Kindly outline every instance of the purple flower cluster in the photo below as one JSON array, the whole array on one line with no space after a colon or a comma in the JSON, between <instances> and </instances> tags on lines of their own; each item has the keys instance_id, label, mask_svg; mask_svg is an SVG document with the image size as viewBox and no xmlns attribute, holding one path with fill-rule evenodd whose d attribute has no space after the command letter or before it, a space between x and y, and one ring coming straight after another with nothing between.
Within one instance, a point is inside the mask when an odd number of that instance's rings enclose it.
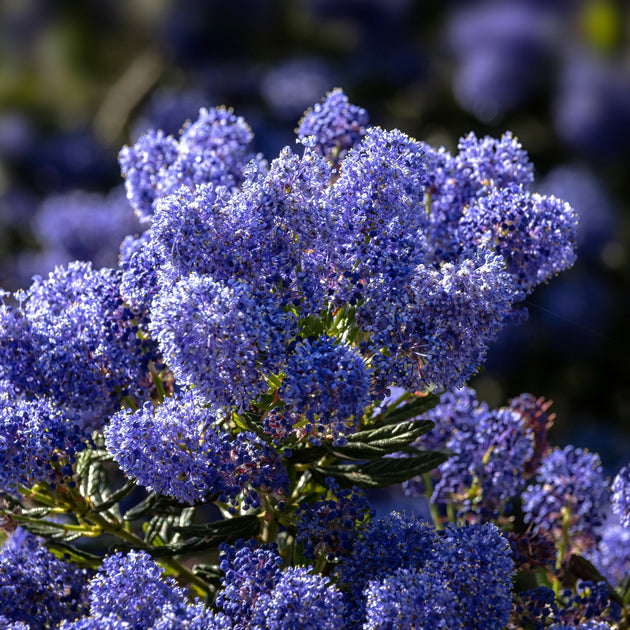
<instances>
[{"instance_id":1,"label":"purple flower cluster","mask_svg":"<svg viewBox=\"0 0 630 630\"><path fill-rule=\"evenodd\" d=\"M151 318L151 331L176 378L182 385L195 386L213 405L245 405L267 391L266 375L285 373L288 406L295 402L291 392L310 391L310 371L298 385L285 349L294 342L303 349L343 335L341 329L319 331L314 340L305 323L350 306L347 324L360 327L350 340L364 357L356 362L356 384L364 382L364 361L370 365L369 396L378 397L392 384L416 390L432 386L450 388L463 385L485 360L486 348L507 323L515 320L516 305L534 286L573 263L574 217L566 203L526 192L534 173L524 149L509 133L498 140L470 135L461 140L456 157L416 141L397 130L366 128L367 116L337 89L305 116L298 131L303 154L297 155L287 147L269 164L259 159L244 163L249 136L242 120L223 109L203 113L177 140L157 133L146 134L134 148L121 151L121 160L132 205L152 223L145 234L122 245L123 296ZM358 398L347 410L336 409L328 430L341 439L346 430L339 423L360 412ZM310 407L302 411L312 424L317 412ZM345 393L330 397L340 405ZM337 351L346 346L332 342Z\"/></svg>"},{"instance_id":2,"label":"purple flower cluster","mask_svg":"<svg viewBox=\"0 0 630 630\"><path fill-rule=\"evenodd\" d=\"M337 88L328 93L322 102L316 104L306 112L297 129L297 134L300 139L310 136L315 136L317 149L332 163L338 165L345 157L348 151L359 142L365 133L368 122L368 113L362 108L350 104L347 97L341 89Z\"/></svg>"},{"instance_id":3,"label":"purple flower cluster","mask_svg":"<svg viewBox=\"0 0 630 630\"><path fill-rule=\"evenodd\" d=\"M37 482L47 482L54 488L56 484L66 482L74 484L70 479L76 454L86 446L86 436L77 423L77 418L70 416L48 399L42 399L29 401L17 399L4 393L0 397L0 460L3 464L0 468L0 491L14 494L21 485L28 487Z\"/></svg>"},{"instance_id":4,"label":"purple flower cluster","mask_svg":"<svg viewBox=\"0 0 630 630\"><path fill-rule=\"evenodd\" d=\"M401 568L381 579L370 580L364 591L366 610L364 628L373 628L377 630L386 630L394 627L407 628L424 628L434 630L449 630L462 627L461 622L457 615L457 599L443 575L432 571L412 568Z\"/></svg>"},{"instance_id":5,"label":"purple flower cluster","mask_svg":"<svg viewBox=\"0 0 630 630\"><path fill-rule=\"evenodd\" d=\"M337 630L344 625L342 593L331 582L329 578L313 572L307 567L289 567L282 571L270 592L261 593L256 603L253 619L256 627L266 630L298 628L302 630Z\"/></svg>"},{"instance_id":6,"label":"purple flower cluster","mask_svg":"<svg viewBox=\"0 0 630 630\"><path fill-rule=\"evenodd\" d=\"M247 542L239 541L233 546L221 545L221 569L224 573L222 588L217 597L216 604L226 615L234 621L252 619L256 603L260 596L264 593L269 593L280 576L283 562L278 552L275 544L259 546L255 541L251 540Z\"/></svg>"},{"instance_id":7,"label":"purple flower cluster","mask_svg":"<svg viewBox=\"0 0 630 630\"><path fill-rule=\"evenodd\" d=\"M366 616L383 628L395 622L399 613L441 624L427 627L442 628L455 619L460 627L472 630L481 627L499 630L507 623L511 606L512 577L514 570L509 544L496 527L489 523L470 525L450 525L441 533L416 517L412 518L393 513L384 519L371 522L361 537L357 540L351 553L336 569L339 584L346 588L346 618L354 624L365 623ZM412 604L404 611L395 602L395 596Z\"/></svg>"},{"instance_id":8,"label":"purple flower cluster","mask_svg":"<svg viewBox=\"0 0 630 630\"><path fill-rule=\"evenodd\" d=\"M609 497L608 483L603 471L599 456L586 450L567 445L562 449L556 449L543 458L536 477L536 483L526 489L522 496L525 521L532 524L537 529L550 532L557 538L561 537L565 529L576 544L587 549L593 546L596 536L596 529L602 524L604 511Z\"/></svg>"},{"instance_id":9,"label":"purple flower cluster","mask_svg":"<svg viewBox=\"0 0 630 630\"><path fill-rule=\"evenodd\" d=\"M505 188L492 190L488 195L480 198L467 211L460 222L460 231L463 241L471 245L491 247L504 258L507 270L527 294L531 293L534 287L546 281L561 271L572 266L576 258L574 247L577 231L577 217L570 205L554 197L545 197L516 186L510 186ZM567 240L568 233L572 239Z\"/></svg>"},{"instance_id":10,"label":"purple flower cluster","mask_svg":"<svg viewBox=\"0 0 630 630\"><path fill-rule=\"evenodd\" d=\"M456 427L445 446L456 454L438 467L439 479L435 486L432 499L438 503L455 502L461 514L475 514L485 520L510 511L510 501L519 495L525 486L524 471L534 452L534 437L521 420L518 414L506 408L491 411L487 409L477 417L471 417L465 425Z\"/></svg>"},{"instance_id":11,"label":"purple flower cluster","mask_svg":"<svg viewBox=\"0 0 630 630\"><path fill-rule=\"evenodd\" d=\"M133 147L124 147L120 153L119 160L126 186L128 199L140 218L148 221L153 213L153 203L159 198L177 191L181 186L194 187L204 184L223 185L229 187L239 186L245 167L253 156L247 149L253 137L251 130L242 118L236 116L228 109L222 107L209 110L202 108L196 121L185 128L179 139L165 135L160 131L149 130Z\"/></svg>"},{"instance_id":12,"label":"purple flower cluster","mask_svg":"<svg viewBox=\"0 0 630 630\"><path fill-rule=\"evenodd\" d=\"M299 342L287 361L286 371L287 375L280 388L279 393L292 414L303 416L308 420L304 429L313 443L319 443L321 437L332 437L335 445L344 445L346 435L354 433L365 408L369 402L370 373L364 359L355 347L342 343L336 343L333 338L322 336L311 343L307 338Z\"/></svg>"},{"instance_id":13,"label":"purple flower cluster","mask_svg":"<svg viewBox=\"0 0 630 630\"><path fill-rule=\"evenodd\" d=\"M222 545L221 568L225 574L222 583L223 588L217 598L217 605L230 620L236 630L254 627L263 630L302 628L309 630L323 629L332 630L343 626L343 607L342 594L328 578L312 572L307 567L294 567L282 568L283 563L275 545L259 545L254 541L239 541L233 547Z\"/></svg>"},{"instance_id":14,"label":"purple flower cluster","mask_svg":"<svg viewBox=\"0 0 630 630\"><path fill-rule=\"evenodd\" d=\"M28 397L45 396L84 415L86 425L91 421L99 427L105 418L118 409L123 396L134 396L141 401L148 396L146 377L148 361L154 356L150 345L140 339L135 315L125 306L119 292L120 274L114 270L105 268L97 271L88 262L73 262L64 267L58 267L45 279L37 277L27 291L18 293L19 306L0 308L0 378L8 383L18 393Z\"/></svg>"},{"instance_id":15,"label":"purple flower cluster","mask_svg":"<svg viewBox=\"0 0 630 630\"><path fill-rule=\"evenodd\" d=\"M228 630L229 626L222 615L216 615L199 601L190 603L187 590L177 586L173 578L163 577L164 569L152 560L145 551L132 551L127 554L118 553L105 558L99 572L89 583L89 615L73 621L66 621L58 627L63 630L127 630L165 630L176 628L195 630Z\"/></svg>"},{"instance_id":16,"label":"purple flower cluster","mask_svg":"<svg viewBox=\"0 0 630 630\"><path fill-rule=\"evenodd\" d=\"M630 528L622 526L612 518L605 523L601 533L601 537L595 548L589 550L588 557L612 586L618 586L630 572Z\"/></svg>"},{"instance_id":17,"label":"purple flower cluster","mask_svg":"<svg viewBox=\"0 0 630 630\"><path fill-rule=\"evenodd\" d=\"M374 510L358 488L341 489L333 478L326 479L330 494L311 504L301 504L296 513L296 525L297 529L296 542L302 546L305 557L314 560L322 553L329 562L349 554L360 532L374 515Z\"/></svg>"},{"instance_id":18,"label":"purple flower cluster","mask_svg":"<svg viewBox=\"0 0 630 630\"><path fill-rule=\"evenodd\" d=\"M245 405L268 389L264 376L279 371L284 354L285 345L291 337L295 324L292 316L284 310L275 295L257 296L253 287L243 281L233 280L223 283L214 281L211 276L191 274L158 294L153 302L150 328L178 382L196 388L196 392L210 403L218 405Z\"/></svg>"},{"instance_id":19,"label":"purple flower cluster","mask_svg":"<svg viewBox=\"0 0 630 630\"><path fill-rule=\"evenodd\" d=\"M450 260L463 250L475 249L472 243L463 241L458 225L467 210L475 201L484 197L492 190L499 190L514 185L526 188L533 183L533 167L526 152L516 138L510 133L506 133L499 139L488 137L478 138L473 132L459 140L457 155L452 155L443 148L437 149L423 144L427 163L427 182L424 203L429 223L424 247L434 261Z\"/></svg>"},{"instance_id":20,"label":"purple flower cluster","mask_svg":"<svg viewBox=\"0 0 630 630\"><path fill-rule=\"evenodd\" d=\"M53 629L64 619L73 619L87 612L87 572L56 558L45 546L42 540L18 528L0 550L0 622L2 627ZM19 624L13 626L7 624Z\"/></svg>"},{"instance_id":21,"label":"purple flower cluster","mask_svg":"<svg viewBox=\"0 0 630 630\"><path fill-rule=\"evenodd\" d=\"M613 481L611 488L612 492L611 503L613 511L617 515L622 526L628 528L630 527L630 465L626 465L619 470Z\"/></svg>"},{"instance_id":22,"label":"purple flower cluster","mask_svg":"<svg viewBox=\"0 0 630 630\"><path fill-rule=\"evenodd\" d=\"M527 394L517 398L507 407L491 410L486 403L478 402L472 389L464 388L444 394L439 405L426 415L437 424L434 429L417 441L421 447L446 448L453 452L452 456L433 472L437 479L431 499L436 503L454 503L459 515L484 520L491 519L510 512L511 501L521 493L533 467L535 471L538 443L543 444L536 436L545 434L549 416L538 406L545 405ZM404 483L407 494L423 494L425 489L420 479Z\"/></svg>"},{"instance_id":23,"label":"purple flower cluster","mask_svg":"<svg viewBox=\"0 0 630 630\"><path fill-rule=\"evenodd\" d=\"M256 488L281 498L288 490L288 477L277 453L255 435L242 432L235 437L218 426L217 419L211 410L203 406L189 393L167 399L155 409L150 402L136 412L122 411L115 415L105 430L106 445L109 451L128 477L137 479L140 484L185 503L192 504L210 496L222 502L233 503L240 493L244 493L243 504L257 506L259 502Z\"/></svg>"}]
</instances>

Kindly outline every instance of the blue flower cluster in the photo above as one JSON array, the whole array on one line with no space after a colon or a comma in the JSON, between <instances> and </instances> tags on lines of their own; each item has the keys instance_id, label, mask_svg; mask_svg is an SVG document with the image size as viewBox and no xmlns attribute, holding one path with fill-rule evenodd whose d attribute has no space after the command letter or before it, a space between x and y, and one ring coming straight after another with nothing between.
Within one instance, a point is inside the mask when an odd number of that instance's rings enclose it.
<instances>
[{"instance_id":1,"label":"blue flower cluster","mask_svg":"<svg viewBox=\"0 0 630 630\"><path fill-rule=\"evenodd\" d=\"M47 399L31 400L24 400L2 393L0 399L0 491L15 494L20 485L28 487L38 482L48 482L53 489L59 483L67 482L72 485L71 477L76 454L86 447L86 438L75 417L68 415L52 401Z\"/></svg>"},{"instance_id":2,"label":"blue flower cluster","mask_svg":"<svg viewBox=\"0 0 630 630\"><path fill-rule=\"evenodd\" d=\"M609 496L608 481L605 477L599 456L586 450L567 445L562 449L555 449L543 458L536 477L536 483L526 489L522 496L525 521L531 524L538 529L551 532L557 539L569 534L576 544L591 547L597 535L596 530L602 523Z\"/></svg>"},{"instance_id":3,"label":"blue flower cluster","mask_svg":"<svg viewBox=\"0 0 630 630\"><path fill-rule=\"evenodd\" d=\"M432 475L436 480L431 498L436 504L454 503L459 516L474 516L483 520L492 519L511 511L511 501L520 495L532 470L537 470L536 459L545 448L548 417L544 411L545 403L523 394L509 405L492 411L486 403L478 402L473 389L463 388L444 394L439 405L426 414L436 423L436 428L417 442L424 447L447 447L454 455L436 469ZM421 479L412 479L403 486L408 494L423 494L426 490Z\"/></svg>"},{"instance_id":4,"label":"blue flower cluster","mask_svg":"<svg viewBox=\"0 0 630 630\"><path fill-rule=\"evenodd\" d=\"M194 504L210 497L225 503L234 503L239 495L243 494L243 502L257 507L259 503L256 488L265 490L267 494L282 497L288 489L288 477L277 452L256 436L247 432L238 434L235 439L227 430L221 428L215 415L191 395L187 393L168 398L156 408L149 401L138 411L122 411L115 415L105 429L106 444L109 451L128 477L137 479L140 484L185 503Z\"/></svg>"},{"instance_id":5,"label":"blue flower cluster","mask_svg":"<svg viewBox=\"0 0 630 630\"><path fill-rule=\"evenodd\" d=\"M297 130L297 146L268 161L250 152L252 133L244 120L225 108L205 109L175 137L151 130L119 154L128 199L145 231L124 240L118 269L96 269L88 262L72 262L14 295L17 304L0 308L0 516L51 532L68 546L76 537L106 534L123 539L128 553L109 551L92 580L29 545L35 587L58 588L53 574L66 575L64 591L33 597L42 607L30 612L29 590L10 590L21 576L9 545L0 612L9 623L41 628L41 619L62 630L108 628L137 630L198 629L267 630L418 627L502 630L509 621L516 564L553 572L549 539L563 544L555 569L577 548L595 553L595 531L608 496L598 458L575 448L552 452L546 440L552 417L544 400L524 395L493 411L463 385L485 360L487 347L508 323L518 322L523 298L574 261L576 218L568 203L530 191L534 170L517 138L461 138L456 156L418 141L399 131L367 126L367 114L337 89L306 113ZM409 490L433 483L433 523L395 513L379 521L358 487L382 486L417 473L441 455L422 450L445 448L453 454L434 473L406 484ZM219 550L221 577L209 566L187 569L179 559L189 550ZM113 493L106 487L111 469L159 496L131 506L133 482ZM512 503L523 492L525 520L534 532L515 532L510 543L496 525L520 523L510 516ZM208 596L205 602L193 599L148 552ZM194 522L213 501L226 519L201 525ZM621 472L614 505L623 519L628 511ZM429 392L445 392L439 405L419 418L410 417L435 399ZM383 403L394 386L409 392L396 403ZM72 551L95 567L99 560L77 548ZM88 452L74 464L92 429ZM429 418L436 428L421 438ZM321 497L323 478L330 491Z\"/></svg>"},{"instance_id":6,"label":"blue flower cluster","mask_svg":"<svg viewBox=\"0 0 630 630\"><path fill-rule=\"evenodd\" d=\"M304 429L313 443L318 444L321 437L332 437L335 445L345 444L345 435L354 433L365 408L369 402L370 372L363 357L355 347L342 343L336 343L334 339L327 336L322 336L311 343L308 339L298 342L288 359L286 369L287 376L283 382L279 392L291 415L306 417L307 423Z\"/></svg>"},{"instance_id":7,"label":"blue flower cluster","mask_svg":"<svg viewBox=\"0 0 630 630\"><path fill-rule=\"evenodd\" d=\"M73 262L64 267L57 267L46 280L37 276L29 290L16 293L18 307L3 306L0 310L0 377L16 394L28 397L49 397L61 405L82 414L84 424L100 427L105 419L119 408L123 396L132 396L141 401L149 397L148 362L156 356L152 345L141 338L135 315L124 303L119 291L120 276L117 271L105 268L96 271L88 262Z\"/></svg>"},{"instance_id":8,"label":"blue flower cluster","mask_svg":"<svg viewBox=\"0 0 630 630\"><path fill-rule=\"evenodd\" d=\"M312 136L317 140L317 149L334 165L338 165L345 157L349 149L359 142L365 133L369 118L365 110L349 103L347 96L337 87L327 94L323 102L316 104L306 112L299 124L297 134L300 139Z\"/></svg>"},{"instance_id":9,"label":"blue flower cluster","mask_svg":"<svg viewBox=\"0 0 630 630\"><path fill-rule=\"evenodd\" d=\"M627 528L630 527L630 465L626 465L618 472L613 481L612 486L612 509L619 518L621 525Z\"/></svg>"},{"instance_id":10,"label":"blue flower cluster","mask_svg":"<svg viewBox=\"0 0 630 630\"><path fill-rule=\"evenodd\" d=\"M193 186L204 184L224 185L230 187L238 185L242 177L242 172L252 157L247 147L253 138L251 130L244 120L225 108L201 109L197 120L185 128L179 139L166 135L161 131L150 131L143 135L135 146L122 148L119 160L130 202L141 219L149 219L153 212L153 204L156 199L177 191L182 185Z\"/></svg>"},{"instance_id":11,"label":"blue flower cluster","mask_svg":"<svg viewBox=\"0 0 630 630\"><path fill-rule=\"evenodd\" d=\"M524 149L510 133L497 140L470 135L462 139L456 157L419 142L398 131L367 127L367 116L337 89L306 114L298 130L301 156L286 148L269 164L258 158L246 164L248 136L242 120L223 109L203 110L178 140L153 131L120 153L130 201L147 222L147 232L134 240L129 239L122 248L123 296L149 314L152 333L179 383L196 387L213 404L243 406L266 391L268 375L282 372L296 379L285 351L293 341L315 347L327 338L309 340L311 332L303 323L351 305L353 321L359 328L352 340L370 370L370 395L377 399L391 384L413 389L461 386L484 361L487 347L507 323L517 319L518 304L534 287L573 263L576 219L568 204L527 191L534 173ZM330 421L333 436L343 435L343 424L354 426L365 400L340 407ZM286 384L285 392L323 390L325 380L308 386L306 372L304 384ZM322 401L321 411L310 406L307 414L324 416L332 406Z\"/></svg>"},{"instance_id":12,"label":"blue flower cluster","mask_svg":"<svg viewBox=\"0 0 630 630\"><path fill-rule=\"evenodd\" d=\"M89 576L87 572L58 559L47 549L42 540L18 528L9 538L7 542L0 550L0 627L53 629L63 620L79 617L87 611L88 601L86 588Z\"/></svg>"},{"instance_id":13,"label":"blue flower cluster","mask_svg":"<svg viewBox=\"0 0 630 630\"><path fill-rule=\"evenodd\" d=\"M329 562L349 554L361 530L375 514L368 500L364 497L359 488L341 489L333 478L328 478L329 493L312 504L302 504L296 512L297 542L302 546L305 557L314 560L322 553Z\"/></svg>"},{"instance_id":14,"label":"blue flower cluster","mask_svg":"<svg viewBox=\"0 0 630 630\"><path fill-rule=\"evenodd\" d=\"M216 600L217 605L230 620L234 628L258 628L265 630L300 628L315 630L321 628L333 630L344 626L342 592L326 577L311 571L311 567L294 567L282 568L283 562L275 545L259 545L253 541L245 542L241 540L232 547L226 545L222 546L221 567L225 574L222 583L223 588Z\"/></svg>"},{"instance_id":15,"label":"blue flower cluster","mask_svg":"<svg viewBox=\"0 0 630 630\"><path fill-rule=\"evenodd\" d=\"M366 618L383 628L400 614L437 625L428 627L494 628L500 630L507 622L511 608L513 564L509 544L496 527L489 523L460 526L451 524L443 531L438 531L417 517L410 517L394 512L384 519L372 522L355 544L351 553L336 569L339 582L346 590L346 614L351 623L364 623ZM412 606L403 610L402 604L408 600ZM400 604L396 603L393 593L397 593ZM448 626L455 619L456 625Z\"/></svg>"},{"instance_id":16,"label":"blue flower cluster","mask_svg":"<svg viewBox=\"0 0 630 630\"><path fill-rule=\"evenodd\" d=\"M177 628L193 630L227 630L231 627L222 615L216 615L197 600L191 603L186 590L177 586L175 580L164 576L164 569L152 560L147 553L131 551L127 554L118 553L105 558L98 574L91 579L87 588L89 595L89 609L87 615L73 621L66 620L58 626L60 630L101 630L105 629L120 630L164 630Z\"/></svg>"}]
</instances>

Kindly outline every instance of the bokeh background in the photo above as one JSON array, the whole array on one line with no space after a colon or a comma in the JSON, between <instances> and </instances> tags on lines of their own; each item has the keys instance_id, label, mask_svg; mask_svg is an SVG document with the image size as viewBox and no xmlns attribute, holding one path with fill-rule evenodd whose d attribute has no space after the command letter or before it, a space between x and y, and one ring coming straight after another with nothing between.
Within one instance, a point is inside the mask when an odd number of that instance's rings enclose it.
<instances>
[{"instance_id":1,"label":"bokeh background","mask_svg":"<svg viewBox=\"0 0 630 630\"><path fill-rule=\"evenodd\" d=\"M471 130L480 135L514 132L529 152L537 171L536 188L570 200L581 217L578 261L575 267L529 297L529 322L505 332L490 353L486 367L472 380L480 397L497 406L524 391L553 400L557 418L551 440L598 450L610 475L630 459L630 3L624 0L471 0L431 2L407 0L0 0L0 286L9 292L28 285L33 274L43 274L72 259L92 260L98 265L116 265L119 241L140 229L125 199L117 163L117 151L153 126L174 134L203 106L229 105L248 120L256 135L256 149L272 159L283 145L295 142L293 132L303 112L333 87L342 87L352 102L367 109L372 124L396 127L417 138L455 151L458 138Z\"/></svg>"}]
</instances>

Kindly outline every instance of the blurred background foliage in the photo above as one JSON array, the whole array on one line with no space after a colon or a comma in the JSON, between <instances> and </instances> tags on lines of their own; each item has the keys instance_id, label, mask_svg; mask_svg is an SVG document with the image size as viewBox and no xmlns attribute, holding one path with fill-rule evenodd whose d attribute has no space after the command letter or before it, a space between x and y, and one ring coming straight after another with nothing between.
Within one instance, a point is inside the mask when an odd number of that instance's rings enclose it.
<instances>
[{"instance_id":1,"label":"blurred background foliage","mask_svg":"<svg viewBox=\"0 0 630 630\"><path fill-rule=\"evenodd\" d=\"M630 7L626 0L470 0L434 2L399 0L0 0L0 285L9 291L29 285L32 274L46 274L53 266L77 258L94 260L96 265L115 265L121 237L141 229L126 203L117 163L118 150L153 126L174 134L204 106L228 105L248 120L256 135L256 148L271 160L282 146L294 143L293 130L305 110L336 85L343 88L351 100L369 111L371 124L399 128L417 138L455 151L458 138L472 129L479 136L514 131L528 151L537 171L537 189L568 199L581 216L579 256L575 267L530 297L528 323L504 332L472 386L493 406L525 391L553 400L557 417L553 440L597 449L612 474L630 455L630 174Z\"/></svg>"}]
</instances>

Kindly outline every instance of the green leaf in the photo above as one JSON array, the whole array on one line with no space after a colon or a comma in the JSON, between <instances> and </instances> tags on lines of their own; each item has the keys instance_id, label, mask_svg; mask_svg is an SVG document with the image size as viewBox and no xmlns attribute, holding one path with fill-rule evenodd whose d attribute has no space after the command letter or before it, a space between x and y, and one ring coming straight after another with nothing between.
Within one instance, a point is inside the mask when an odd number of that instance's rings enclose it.
<instances>
[{"instance_id":1,"label":"green leaf","mask_svg":"<svg viewBox=\"0 0 630 630\"><path fill-rule=\"evenodd\" d=\"M223 542L231 544L240 538L247 539L256 537L260 531L260 519L255 515L244 515L225 520L202 524L191 524L183 526L173 526L173 531L181 534L184 538L195 537L200 537L216 546Z\"/></svg>"},{"instance_id":2,"label":"green leaf","mask_svg":"<svg viewBox=\"0 0 630 630\"><path fill-rule=\"evenodd\" d=\"M45 506L41 506L21 510L20 515L32 518L44 518L49 515L53 508Z\"/></svg>"},{"instance_id":3,"label":"green leaf","mask_svg":"<svg viewBox=\"0 0 630 630\"><path fill-rule=\"evenodd\" d=\"M364 429L348 436L346 445L339 447L332 446L331 441L323 441L320 446L312 446L294 451L290 459L291 463L310 463L316 461L326 454L332 454L341 459L361 461L378 459L384 455L404 450L417 439L432 429L435 425L432 421L423 419L405 421L398 424L388 424L375 428Z\"/></svg>"},{"instance_id":4,"label":"green leaf","mask_svg":"<svg viewBox=\"0 0 630 630\"><path fill-rule=\"evenodd\" d=\"M63 561L70 562L78 566L85 568L97 569L101 566L102 558L86 551L75 547L63 541L47 541L47 546L54 555Z\"/></svg>"},{"instance_id":5,"label":"green leaf","mask_svg":"<svg viewBox=\"0 0 630 630\"><path fill-rule=\"evenodd\" d=\"M100 459L90 459L83 469L83 473L80 477L79 482L79 490L83 496L89 498L92 503L97 504L103 501L103 493L107 487L107 477Z\"/></svg>"},{"instance_id":6,"label":"green leaf","mask_svg":"<svg viewBox=\"0 0 630 630\"><path fill-rule=\"evenodd\" d=\"M356 464L341 464L325 466L314 466L310 469L315 478L321 481L330 476L334 478L342 486L347 487L356 486L364 488L385 487L405 481L413 477L430 471L448 459L448 454L444 451L416 451L413 456L401 458L383 458Z\"/></svg>"},{"instance_id":7,"label":"green leaf","mask_svg":"<svg viewBox=\"0 0 630 630\"><path fill-rule=\"evenodd\" d=\"M389 423L379 427L362 430L348 437L348 442L358 441L375 444L382 440L387 441L397 437L402 436L407 433L413 433L418 437L430 431L435 425L433 421L425 419L416 419L399 422L394 424Z\"/></svg>"},{"instance_id":8,"label":"green leaf","mask_svg":"<svg viewBox=\"0 0 630 630\"><path fill-rule=\"evenodd\" d=\"M144 541L148 544L154 544L157 537L161 540L156 544L168 542L168 536L163 535L168 532L169 524L172 524L172 516L156 516L143 525L144 535Z\"/></svg>"},{"instance_id":9,"label":"green leaf","mask_svg":"<svg viewBox=\"0 0 630 630\"><path fill-rule=\"evenodd\" d=\"M112 458L106 449L86 449L81 451L77 458L75 466L75 472L80 478L88 474L88 471L93 462L97 462L112 461Z\"/></svg>"},{"instance_id":10,"label":"green leaf","mask_svg":"<svg viewBox=\"0 0 630 630\"><path fill-rule=\"evenodd\" d=\"M111 494L107 500L94 506L91 511L98 513L108 510L127 496L136 488L136 484L133 480L128 480L123 487Z\"/></svg>"},{"instance_id":11,"label":"green leaf","mask_svg":"<svg viewBox=\"0 0 630 630\"><path fill-rule=\"evenodd\" d=\"M373 425L393 424L414 418L434 408L440 402L440 395L430 393L423 395L417 395L409 394L413 398L408 402L394 406L390 406L381 413L376 415Z\"/></svg>"},{"instance_id":12,"label":"green leaf","mask_svg":"<svg viewBox=\"0 0 630 630\"><path fill-rule=\"evenodd\" d=\"M135 506L129 509L123 516L124 520L129 521L141 518L145 516L166 515L179 515L187 506L178 502L174 499L152 492L145 499Z\"/></svg>"}]
</instances>

